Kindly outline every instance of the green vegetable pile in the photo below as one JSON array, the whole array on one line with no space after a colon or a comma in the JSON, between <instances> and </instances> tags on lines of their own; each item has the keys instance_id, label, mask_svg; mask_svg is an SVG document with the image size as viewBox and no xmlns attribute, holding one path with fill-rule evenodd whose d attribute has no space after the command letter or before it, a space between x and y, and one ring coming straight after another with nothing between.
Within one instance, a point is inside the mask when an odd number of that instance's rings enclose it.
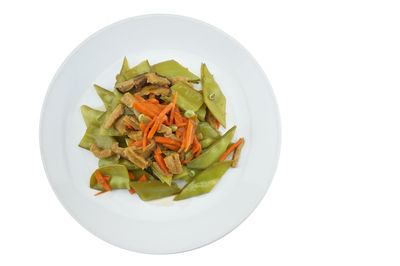
<instances>
[{"instance_id":1,"label":"green vegetable pile","mask_svg":"<svg viewBox=\"0 0 400 266\"><path fill-rule=\"evenodd\" d=\"M97 195L117 189L126 189L132 194L136 193L144 201L154 200L175 195L174 200L180 200L208 193L230 167L236 167L244 142L243 138L232 144L236 126L231 127L223 136L218 130L221 125L226 128L226 99L219 86L205 64L201 64L201 74L200 78L173 59L152 65L146 60L131 68L125 58L120 72L117 76L113 92L94 84L94 86L105 107L105 111L95 110L85 105L81 106L81 112L87 128L79 146L90 151L99 159L98 166L90 178L90 188L100 191ZM201 90L196 90L194 84L201 82ZM232 160L225 159L233 152ZM179 184L186 183L183 187L177 185L177 179Z\"/></svg>"}]
</instances>

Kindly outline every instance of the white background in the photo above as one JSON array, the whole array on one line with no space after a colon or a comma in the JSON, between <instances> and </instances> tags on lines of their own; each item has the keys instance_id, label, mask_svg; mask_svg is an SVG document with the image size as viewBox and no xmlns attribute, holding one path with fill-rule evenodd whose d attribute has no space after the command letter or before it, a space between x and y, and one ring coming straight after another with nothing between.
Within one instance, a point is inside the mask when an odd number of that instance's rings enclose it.
<instances>
[{"instance_id":1,"label":"white background","mask_svg":"<svg viewBox=\"0 0 400 266\"><path fill-rule=\"evenodd\" d=\"M59 265L179 265L400 265L400 257L400 7L394 1L240 1L146 1L3 1L0 5L0 66L2 82L0 111L2 144L0 176L0 251L1 265L37 265L47 263ZM51 189L43 170L39 152L38 133L40 109L50 80L67 55L84 39L104 26L127 17L149 13L170 13L191 16L215 25L237 39L254 55L265 71L274 89L280 108L283 132L281 157L276 175L266 196L252 215L240 226L221 240L194 251L172 255L147 255L130 252L110 245L90 234L75 221L60 204Z\"/></svg>"}]
</instances>

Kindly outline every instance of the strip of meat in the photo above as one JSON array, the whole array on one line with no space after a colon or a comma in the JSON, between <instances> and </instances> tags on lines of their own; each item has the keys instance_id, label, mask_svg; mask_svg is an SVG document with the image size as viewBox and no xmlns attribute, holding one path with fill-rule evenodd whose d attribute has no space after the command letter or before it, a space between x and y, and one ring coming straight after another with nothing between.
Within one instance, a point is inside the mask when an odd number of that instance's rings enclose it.
<instances>
[{"instance_id":1,"label":"strip of meat","mask_svg":"<svg viewBox=\"0 0 400 266\"><path fill-rule=\"evenodd\" d=\"M183 172L183 169L179 158L179 154L177 153L171 153L171 154L165 157L164 160L167 167L170 173L175 174L179 174Z\"/></svg>"},{"instance_id":2,"label":"strip of meat","mask_svg":"<svg viewBox=\"0 0 400 266\"><path fill-rule=\"evenodd\" d=\"M169 80L166 78L160 76L155 73L147 73L143 75L145 75L147 79L147 83L163 86L164 85L169 85L171 84Z\"/></svg>"},{"instance_id":3,"label":"strip of meat","mask_svg":"<svg viewBox=\"0 0 400 266\"><path fill-rule=\"evenodd\" d=\"M126 125L124 125L124 122L123 117L125 116L120 117L116 122L115 120L114 126L121 135L127 135L131 130L126 127Z\"/></svg>"},{"instance_id":4,"label":"strip of meat","mask_svg":"<svg viewBox=\"0 0 400 266\"><path fill-rule=\"evenodd\" d=\"M185 83L191 87L194 88L194 87L193 83L189 82L187 77L180 76L177 76L168 78L171 82L173 86L174 85L178 82L182 82Z\"/></svg>"},{"instance_id":5,"label":"strip of meat","mask_svg":"<svg viewBox=\"0 0 400 266\"><path fill-rule=\"evenodd\" d=\"M95 144L92 144L90 148L90 150L95 156L96 157L100 159L105 158L107 158L113 155L114 154L112 150L110 149L102 149Z\"/></svg>"},{"instance_id":6,"label":"strip of meat","mask_svg":"<svg viewBox=\"0 0 400 266\"><path fill-rule=\"evenodd\" d=\"M171 95L171 90L168 88L162 86L156 85L150 85L143 87L138 93L138 95L142 96L152 94L156 95L169 96Z\"/></svg>"},{"instance_id":7,"label":"strip of meat","mask_svg":"<svg viewBox=\"0 0 400 266\"><path fill-rule=\"evenodd\" d=\"M131 131L127 134L129 138L134 140L137 141L142 139L143 138L143 134L142 131Z\"/></svg>"},{"instance_id":8,"label":"strip of meat","mask_svg":"<svg viewBox=\"0 0 400 266\"><path fill-rule=\"evenodd\" d=\"M148 160L141 155L137 152L135 150L137 147L134 146L125 148L120 148L116 142L111 148L113 152L128 160L133 163L137 166L143 169L144 169L150 166L151 162L152 161Z\"/></svg>"},{"instance_id":9,"label":"strip of meat","mask_svg":"<svg viewBox=\"0 0 400 266\"><path fill-rule=\"evenodd\" d=\"M132 115L125 115L122 117L123 121L123 122L127 123L132 126L135 130L140 130L140 124L136 117Z\"/></svg>"},{"instance_id":10,"label":"strip of meat","mask_svg":"<svg viewBox=\"0 0 400 266\"><path fill-rule=\"evenodd\" d=\"M132 108L133 104L136 100L134 96L130 93L128 93L130 92L126 93L121 97L120 101L127 106L127 107Z\"/></svg>"},{"instance_id":11,"label":"strip of meat","mask_svg":"<svg viewBox=\"0 0 400 266\"><path fill-rule=\"evenodd\" d=\"M109 129L119 117L123 115L124 111L124 106L122 104L118 104L116 108L112 111L109 117L104 126L104 128Z\"/></svg>"},{"instance_id":12,"label":"strip of meat","mask_svg":"<svg viewBox=\"0 0 400 266\"><path fill-rule=\"evenodd\" d=\"M242 148L243 148L244 144L245 141L243 141L235 150L233 154L233 160L232 167L235 168L237 167L238 163Z\"/></svg>"},{"instance_id":13,"label":"strip of meat","mask_svg":"<svg viewBox=\"0 0 400 266\"><path fill-rule=\"evenodd\" d=\"M117 84L115 87L117 89L121 92L124 93L134 88L137 90L138 90L144 86L146 85L148 77L144 75L140 75L136 77L125 81Z\"/></svg>"},{"instance_id":14,"label":"strip of meat","mask_svg":"<svg viewBox=\"0 0 400 266\"><path fill-rule=\"evenodd\" d=\"M169 135L168 136L172 134L172 129L170 127L163 124L161 124L161 126L159 130L157 132L165 135Z\"/></svg>"}]
</instances>

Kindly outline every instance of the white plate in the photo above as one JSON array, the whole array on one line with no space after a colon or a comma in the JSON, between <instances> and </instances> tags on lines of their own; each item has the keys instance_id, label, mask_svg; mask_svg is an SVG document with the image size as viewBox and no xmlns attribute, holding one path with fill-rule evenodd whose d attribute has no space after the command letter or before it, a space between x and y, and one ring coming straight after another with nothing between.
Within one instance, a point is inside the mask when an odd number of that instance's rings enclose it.
<instances>
[{"instance_id":1,"label":"white plate","mask_svg":"<svg viewBox=\"0 0 400 266\"><path fill-rule=\"evenodd\" d=\"M88 230L103 240L125 249L146 253L173 253L186 251L203 246L220 238L238 226L256 207L268 189L276 169L280 147L280 125L278 111L271 87L264 73L253 57L236 41L225 33L210 25L194 19L172 15L149 15L130 18L108 26L91 36L74 50L59 69L50 85L43 105L40 128L40 144L43 163L50 183L58 198L74 218ZM229 170L209 194L175 202L169 198L151 202L143 202L135 195L131 195L126 191L114 191L94 198L95 191L89 188L89 178L97 166L97 161L91 153L77 146L86 129L78 107L84 104L94 107L100 107L101 103L91 84L97 83L111 90L125 55L132 66L146 58L152 63L174 58L199 76L201 62L205 62L227 98L227 127L238 125L235 138L245 137L246 141L238 168Z\"/></svg>"}]
</instances>

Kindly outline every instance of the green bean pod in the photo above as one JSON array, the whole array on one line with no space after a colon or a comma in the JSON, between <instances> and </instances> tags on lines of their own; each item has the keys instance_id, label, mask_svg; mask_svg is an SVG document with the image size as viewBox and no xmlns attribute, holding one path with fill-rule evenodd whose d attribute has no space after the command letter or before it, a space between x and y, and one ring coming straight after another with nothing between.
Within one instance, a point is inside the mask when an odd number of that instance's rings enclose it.
<instances>
[{"instance_id":1,"label":"green bean pod","mask_svg":"<svg viewBox=\"0 0 400 266\"><path fill-rule=\"evenodd\" d=\"M203 98L201 94L197 91L185 83L181 82L177 82L176 84L171 87L171 95L174 95L176 91L178 94L176 104L178 107L184 111L191 111L196 112L202 106L203 102ZM169 102L172 100L172 96L170 97L164 97L162 98Z\"/></svg>"},{"instance_id":2,"label":"green bean pod","mask_svg":"<svg viewBox=\"0 0 400 266\"><path fill-rule=\"evenodd\" d=\"M134 67L126 71L123 75L125 80L124 81L131 79L138 75L151 72L151 67L148 61L149 60L145 60L143 61Z\"/></svg>"},{"instance_id":3,"label":"green bean pod","mask_svg":"<svg viewBox=\"0 0 400 266\"><path fill-rule=\"evenodd\" d=\"M134 182L130 182L130 186L134 189L140 198L144 201L148 201L162 198L170 196L175 195L180 191L179 187L174 183L170 185L168 185L159 181L137 181L139 182L132 181Z\"/></svg>"},{"instance_id":4,"label":"green bean pod","mask_svg":"<svg viewBox=\"0 0 400 266\"><path fill-rule=\"evenodd\" d=\"M104 176L109 176L110 178L109 182L108 183L112 189L130 189L130 187L129 182L130 182L128 170L125 166L121 165L111 165L103 167L96 169ZM104 189L97 181L95 177L95 173L93 173L90 180L90 187L93 189L100 190L104 190Z\"/></svg>"},{"instance_id":5,"label":"green bean pod","mask_svg":"<svg viewBox=\"0 0 400 266\"><path fill-rule=\"evenodd\" d=\"M192 73L186 68L178 63L177 61L173 60L169 60L167 61L161 62L152 66L152 70L160 75L167 77L171 77L180 76L187 77L189 82L199 83L200 79L199 77Z\"/></svg>"},{"instance_id":6,"label":"green bean pod","mask_svg":"<svg viewBox=\"0 0 400 266\"><path fill-rule=\"evenodd\" d=\"M152 165L150 167L153 173L162 183L167 183L165 184L171 185L172 176L170 177L167 176L160 172Z\"/></svg>"},{"instance_id":7,"label":"green bean pod","mask_svg":"<svg viewBox=\"0 0 400 266\"><path fill-rule=\"evenodd\" d=\"M203 138L208 138L217 139L221 136L219 131L218 131L211 127L211 125L207 122L199 122L196 131L196 135L197 133L201 133L203 136Z\"/></svg>"},{"instance_id":8,"label":"green bean pod","mask_svg":"<svg viewBox=\"0 0 400 266\"><path fill-rule=\"evenodd\" d=\"M189 162L188 161L187 167L197 169L204 169L208 167L218 160L226 150L232 139L234 135L236 128L236 126L234 126L221 137L217 140L209 147L201 153L198 157L193 160Z\"/></svg>"},{"instance_id":9,"label":"green bean pod","mask_svg":"<svg viewBox=\"0 0 400 266\"><path fill-rule=\"evenodd\" d=\"M212 165L201 172L195 176L193 180L184 187L181 191L173 200L181 200L192 197L207 193L212 190L215 185L220 179L227 170L228 170L232 163L232 161L226 161L222 162L218 162Z\"/></svg>"},{"instance_id":10,"label":"green bean pod","mask_svg":"<svg viewBox=\"0 0 400 266\"><path fill-rule=\"evenodd\" d=\"M206 108L207 108L205 104L204 104L197 110L196 114L197 118L201 121L205 121L206 113Z\"/></svg>"},{"instance_id":11,"label":"green bean pod","mask_svg":"<svg viewBox=\"0 0 400 266\"><path fill-rule=\"evenodd\" d=\"M208 71L207 66L203 63L201 67L201 84L203 92L203 98L205 103L210 111L214 116L221 124L225 129L226 125L226 99L221 90L219 86L216 82L212 74Z\"/></svg>"},{"instance_id":12,"label":"green bean pod","mask_svg":"<svg viewBox=\"0 0 400 266\"><path fill-rule=\"evenodd\" d=\"M129 69L129 67L128 62L126 57L125 56L123 62L120 72L120 74L119 74L116 82L115 85L124 81L126 81L125 74Z\"/></svg>"}]
</instances>

